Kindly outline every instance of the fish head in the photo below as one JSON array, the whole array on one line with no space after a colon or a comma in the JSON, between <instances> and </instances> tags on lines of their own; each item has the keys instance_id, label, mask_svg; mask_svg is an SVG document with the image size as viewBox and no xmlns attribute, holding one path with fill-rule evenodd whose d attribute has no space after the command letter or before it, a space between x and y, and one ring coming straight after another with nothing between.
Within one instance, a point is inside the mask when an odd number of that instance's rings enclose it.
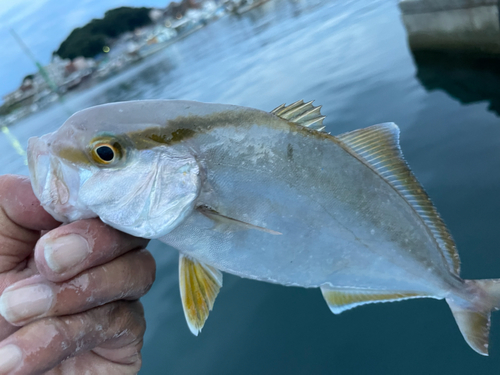
<instances>
[{"instance_id":1,"label":"fish head","mask_svg":"<svg viewBox=\"0 0 500 375\"><path fill-rule=\"evenodd\" d=\"M152 141L150 135L143 136L143 129L156 129L161 125L157 113L153 116L149 107L144 111L133 102L123 102L94 107L78 112L72 116L55 132L29 139L28 160L33 190L43 207L57 220L65 222L97 217L114 228L139 237L158 238L167 234L192 212L195 200L200 190L199 168L196 159L183 143L173 145Z\"/></svg>"}]
</instances>

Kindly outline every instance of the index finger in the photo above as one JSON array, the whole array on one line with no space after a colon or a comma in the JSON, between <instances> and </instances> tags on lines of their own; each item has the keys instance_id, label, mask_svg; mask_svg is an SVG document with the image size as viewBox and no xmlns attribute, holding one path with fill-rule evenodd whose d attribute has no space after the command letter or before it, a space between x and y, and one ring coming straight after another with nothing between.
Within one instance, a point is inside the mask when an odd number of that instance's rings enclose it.
<instances>
[{"instance_id":1,"label":"index finger","mask_svg":"<svg viewBox=\"0 0 500 375\"><path fill-rule=\"evenodd\" d=\"M39 240L35 248L35 259L37 268L44 277L51 281L58 282L68 280L83 271L106 263L132 250L146 247L149 240L132 236L117 230L105 224L98 219L85 219L62 226L47 233Z\"/></svg>"}]
</instances>

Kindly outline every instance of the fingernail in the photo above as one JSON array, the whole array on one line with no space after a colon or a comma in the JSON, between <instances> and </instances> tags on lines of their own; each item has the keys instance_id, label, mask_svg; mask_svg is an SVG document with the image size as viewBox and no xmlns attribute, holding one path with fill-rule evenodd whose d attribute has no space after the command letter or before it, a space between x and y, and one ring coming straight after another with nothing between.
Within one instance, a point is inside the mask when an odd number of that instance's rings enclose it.
<instances>
[{"instance_id":1,"label":"fingernail","mask_svg":"<svg viewBox=\"0 0 500 375\"><path fill-rule=\"evenodd\" d=\"M40 316L46 313L51 307L53 303L53 292L49 285L42 284L35 284L13 289L6 289L0 298L0 313L9 323L15 323Z\"/></svg>"},{"instance_id":2,"label":"fingernail","mask_svg":"<svg viewBox=\"0 0 500 375\"><path fill-rule=\"evenodd\" d=\"M10 344L0 348L0 374L6 374L15 368L21 363L23 355L19 347L12 344Z\"/></svg>"},{"instance_id":3,"label":"fingernail","mask_svg":"<svg viewBox=\"0 0 500 375\"><path fill-rule=\"evenodd\" d=\"M46 239L44 246L44 255L46 262L50 269L56 273L63 273L85 260L90 253L90 248L87 241L81 236L74 233L54 239Z\"/></svg>"}]
</instances>

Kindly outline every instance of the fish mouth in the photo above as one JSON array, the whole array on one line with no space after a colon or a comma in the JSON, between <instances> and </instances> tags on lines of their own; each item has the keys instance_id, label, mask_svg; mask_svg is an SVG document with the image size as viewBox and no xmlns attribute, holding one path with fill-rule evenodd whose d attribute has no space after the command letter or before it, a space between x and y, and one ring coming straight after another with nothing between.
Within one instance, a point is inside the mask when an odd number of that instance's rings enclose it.
<instances>
[{"instance_id":1,"label":"fish mouth","mask_svg":"<svg viewBox=\"0 0 500 375\"><path fill-rule=\"evenodd\" d=\"M37 198L41 200L42 191L48 176L48 167L50 163L49 151L47 145L37 137L33 137L29 139L27 152L28 156L28 166L33 190Z\"/></svg>"},{"instance_id":2,"label":"fish mouth","mask_svg":"<svg viewBox=\"0 0 500 375\"><path fill-rule=\"evenodd\" d=\"M40 138L34 137L29 139L28 146L28 164L32 186L34 193L46 211L50 213L56 220L63 222L73 221L77 219L81 216L75 206L73 197L75 188L79 186L79 179L78 172L73 168L64 164L57 158L51 154L49 145L44 136ZM70 188L68 183L72 183Z\"/></svg>"}]
</instances>

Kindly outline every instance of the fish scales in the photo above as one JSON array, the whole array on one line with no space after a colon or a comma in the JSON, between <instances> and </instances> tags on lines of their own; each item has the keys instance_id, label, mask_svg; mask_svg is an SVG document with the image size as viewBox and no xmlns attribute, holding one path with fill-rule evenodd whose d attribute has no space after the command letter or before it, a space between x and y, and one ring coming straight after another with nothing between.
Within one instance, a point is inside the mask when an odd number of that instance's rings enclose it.
<instances>
[{"instance_id":1,"label":"fish scales","mask_svg":"<svg viewBox=\"0 0 500 375\"><path fill-rule=\"evenodd\" d=\"M500 280L461 280L459 273L459 257L452 239L427 196L404 162L398 143L399 130L395 124L387 123L336 136L321 131L324 127L320 108L300 101L287 106L281 105L270 113L243 107L182 101L153 100L116 103L94 107L74 114L57 132L30 139L28 156L33 188L45 209L57 219L65 222L95 217L116 228L136 236L159 239L179 250L179 281L181 298L188 327L196 336L202 329L222 285L222 271L253 279L293 286L320 288L329 307L336 314L363 304L427 297L446 300L467 343L480 354L487 355L490 312L500 308Z\"/></svg>"},{"instance_id":2,"label":"fish scales","mask_svg":"<svg viewBox=\"0 0 500 375\"><path fill-rule=\"evenodd\" d=\"M265 113L255 112L248 120L235 126L227 125L215 127L190 139L199 151L198 159L207 174L206 180L210 193L208 197L200 197L200 203L208 205L227 216L241 218L251 223L283 233L280 237L257 231L240 231L235 228L213 233L214 224L198 213L161 239L176 248L229 272L284 284L316 287L326 283L355 287L374 287L373 280L386 280L375 287L387 289L394 288L394 275L391 271L397 267L397 273L408 288L407 273L419 275L412 289L427 290L418 280L423 276L428 284L429 274L428 269L443 271L446 265L432 238L414 211L388 184L357 159L350 155L330 137L313 131L303 131L296 126ZM363 280L368 264L379 262L377 274ZM194 227L199 231L196 236L188 236ZM294 151L294 158L289 158L289 144ZM387 258L395 258L396 267ZM184 244L190 237L194 243ZM248 262L249 257L259 261Z\"/></svg>"}]
</instances>

